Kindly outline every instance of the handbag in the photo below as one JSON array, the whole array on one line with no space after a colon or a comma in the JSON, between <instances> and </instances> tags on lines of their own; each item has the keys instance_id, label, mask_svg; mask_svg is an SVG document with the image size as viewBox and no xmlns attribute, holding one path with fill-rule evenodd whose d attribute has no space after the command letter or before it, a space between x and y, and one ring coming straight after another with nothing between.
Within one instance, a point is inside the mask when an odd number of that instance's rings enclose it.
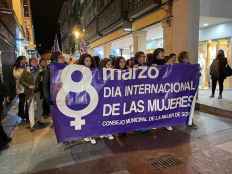
<instances>
[{"instance_id":1,"label":"handbag","mask_svg":"<svg viewBox=\"0 0 232 174\"><path fill-rule=\"evenodd\" d=\"M225 67L225 77L227 77L232 76L232 68L227 64Z\"/></svg>"}]
</instances>

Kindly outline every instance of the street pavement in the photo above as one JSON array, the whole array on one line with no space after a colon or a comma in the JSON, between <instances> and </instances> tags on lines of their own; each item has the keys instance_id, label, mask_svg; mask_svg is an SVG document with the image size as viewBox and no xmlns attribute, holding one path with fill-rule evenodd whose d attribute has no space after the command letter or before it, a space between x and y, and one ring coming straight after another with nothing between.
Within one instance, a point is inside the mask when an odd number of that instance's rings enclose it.
<instances>
[{"instance_id":1,"label":"street pavement","mask_svg":"<svg viewBox=\"0 0 232 174\"><path fill-rule=\"evenodd\" d=\"M232 174L232 120L202 113L196 113L195 121L199 128L197 130L189 128L183 126L179 127L175 127L174 131L170 132L164 129L159 129L146 133L137 132L128 134L127 136L118 136L112 141L105 139L98 139L96 145L92 145L88 143L78 142L73 142L70 144L58 144L55 137L53 128L50 127L32 132L25 126L18 126L11 129L12 131L13 140L9 149L0 153L0 173L3 174L92 174L183 174ZM9 117L13 118L12 113Z\"/></svg>"}]
</instances>

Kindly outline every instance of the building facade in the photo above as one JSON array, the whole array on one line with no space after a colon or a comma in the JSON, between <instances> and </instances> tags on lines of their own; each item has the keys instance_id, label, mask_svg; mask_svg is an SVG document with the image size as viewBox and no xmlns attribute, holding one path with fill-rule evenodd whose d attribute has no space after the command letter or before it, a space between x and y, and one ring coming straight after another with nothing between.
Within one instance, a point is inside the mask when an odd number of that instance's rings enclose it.
<instances>
[{"instance_id":1,"label":"building facade","mask_svg":"<svg viewBox=\"0 0 232 174\"><path fill-rule=\"evenodd\" d=\"M73 34L73 30L76 28L81 28L80 19L80 5L81 1L73 0L66 0L68 1L64 1L61 11L60 10L59 21L60 28L62 51L65 53L70 54L74 54L77 49L78 51L78 42Z\"/></svg>"},{"instance_id":2,"label":"building facade","mask_svg":"<svg viewBox=\"0 0 232 174\"><path fill-rule=\"evenodd\" d=\"M10 95L14 95L14 92L12 92L15 86L12 73L12 66L15 61L17 56L22 55L28 56L29 54L28 50L30 42L34 49L35 47L34 42L32 24L31 17L30 15L30 19L26 19L24 12L26 8L25 4L26 0L23 1L19 0L0 0L0 69L1 77L4 82L10 91ZM30 27L32 37L27 37L26 23L30 24L29 29ZM27 7L30 9L30 6Z\"/></svg>"},{"instance_id":3,"label":"building facade","mask_svg":"<svg viewBox=\"0 0 232 174\"><path fill-rule=\"evenodd\" d=\"M84 38L88 45L88 50L91 54L100 56L102 58L111 56L123 56L128 59L133 56L136 51L143 51L150 54L155 49L159 47L165 48L166 54L175 53L177 54L184 50L190 52L191 63L200 63L202 70L201 82L200 86L203 90L211 87L211 82L209 72L209 68L219 49L224 49L230 65L232 63L231 54L232 43L231 39L232 33L232 16L229 9L232 5L232 1L224 0L219 1L217 0L104 0L100 1L90 0L81 0L78 8L74 10L78 10L78 15L80 15L81 29L85 31ZM232 78L227 78L225 84L225 88L232 88Z\"/></svg>"}]
</instances>

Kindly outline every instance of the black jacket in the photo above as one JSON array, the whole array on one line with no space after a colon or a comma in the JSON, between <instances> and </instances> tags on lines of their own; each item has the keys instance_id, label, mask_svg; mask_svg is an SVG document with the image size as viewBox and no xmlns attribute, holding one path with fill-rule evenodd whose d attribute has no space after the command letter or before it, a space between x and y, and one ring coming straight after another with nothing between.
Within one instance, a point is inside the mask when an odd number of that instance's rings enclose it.
<instances>
[{"instance_id":1,"label":"black jacket","mask_svg":"<svg viewBox=\"0 0 232 174\"><path fill-rule=\"evenodd\" d=\"M225 68L228 63L226 58L218 58L214 59L210 67L210 74L212 78L217 79L225 79L226 77L225 72Z\"/></svg>"}]
</instances>

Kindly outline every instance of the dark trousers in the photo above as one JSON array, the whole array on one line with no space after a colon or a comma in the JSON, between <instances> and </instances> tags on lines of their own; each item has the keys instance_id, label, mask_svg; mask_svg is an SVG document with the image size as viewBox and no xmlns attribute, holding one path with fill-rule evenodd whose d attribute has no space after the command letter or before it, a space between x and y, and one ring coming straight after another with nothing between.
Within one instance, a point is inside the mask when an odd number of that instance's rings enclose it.
<instances>
[{"instance_id":1,"label":"dark trousers","mask_svg":"<svg viewBox=\"0 0 232 174\"><path fill-rule=\"evenodd\" d=\"M50 103L47 99L43 99L43 116L49 116L50 112Z\"/></svg>"},{"instance_id":2,"label":"dark trousers","mask_svg":"<svg viewBox=\"0 0 232 174\"><path fill-rule=\"evenodd\" d=\"M1 148L2 147L6 145L9 138L6 134L2 126L1 119L0 122L0 150ZM2 114L3 108L3 101L0 101L0 116Z\"/></svg>"},{"instance_id":3,"label":"dark trousers","mask_svg":"<svg viewBox=\"0 0 232 174\"><path fill-rule=\"evenodd\" d=\"M221 96L224 88L224 79L220 79L212 78L212 93L214 96L217 84L218 82L219 84L219 93Z\"/></svg>"},{"instance_id":4,"label":"dark trousers","mask_svg":"<svg viewBox=\"0 0 232 174\"><path fill-rule=\"evenodd\" d=\"M26 95L22 93L23 94L19 94L19 99L18 112L18 116L25 120L26 120L30 119L28 117L28 108L26 99Z\"/></svg>"},{"instance_id":5,"label":"dark trousers","mask_svg":"<svg viewBox=\"0 0 232 174\"><path fill-rule=\"evenodd\" d=\"M5 145L6 145L9 138L6 134L3 128L1 122L0 124L0 148Z\"/></svg>"}]
</instances>

